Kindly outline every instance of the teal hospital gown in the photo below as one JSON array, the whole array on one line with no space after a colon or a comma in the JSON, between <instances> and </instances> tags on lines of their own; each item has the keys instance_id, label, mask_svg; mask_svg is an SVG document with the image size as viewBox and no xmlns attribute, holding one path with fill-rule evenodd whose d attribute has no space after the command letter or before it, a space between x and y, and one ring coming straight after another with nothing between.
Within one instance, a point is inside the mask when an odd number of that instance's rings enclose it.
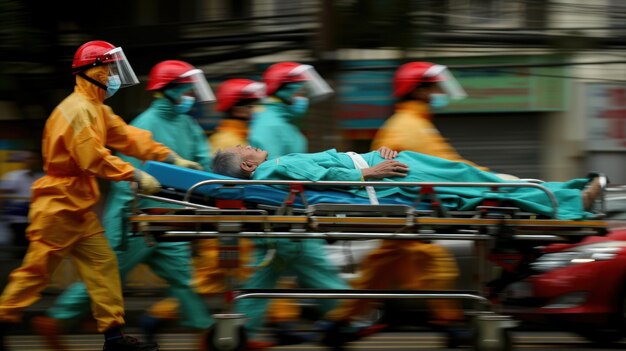
<instances>
[{"instance_id":1,"label":"teal hospital gown","mask_svg":"<svg viewBox=\"0 0 626 351\"><path fill-rule=\"evenodd\" d=\"M253 179L276 180L343 181L362 181L361 171L355 168L351 158L346 154L333 149L324 152L305 154L290 154L264 162L254 172ZM525 187L503 187L498 193L483 187L435 187L436 193L446 206L458 210L472 210L486 198L507 200L523 210L552 217L553 209L547 195L541 189ZM436 157L409 151L403 151L394 159L409 166L409 171L406 177L387 178L382 181L431 182L480 182L509 183L493 173L480 170L464 163L451 161ZM591 215L583 209L581 191L590 179L583 178L562 182L547 182L540 184L550 190L556 197L558 204L557 218L567 220L583 219ZM420 187L394 187L376 187L377 197L401 195L415 200ZM362 155L370 167L385 161L376 150ZM362 186L341 189L363 197L369 196Z\"/></svg>"}]
</instances>

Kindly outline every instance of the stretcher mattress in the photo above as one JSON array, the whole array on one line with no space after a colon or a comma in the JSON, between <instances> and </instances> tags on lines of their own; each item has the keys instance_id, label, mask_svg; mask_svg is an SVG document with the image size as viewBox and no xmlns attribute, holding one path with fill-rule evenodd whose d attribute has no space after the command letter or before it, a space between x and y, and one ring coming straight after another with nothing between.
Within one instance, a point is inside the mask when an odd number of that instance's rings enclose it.
<instances>
[{"instance_id":1,"label":"stretcher mattress","mask_svg":"<svg viewBox=\"0 0 626 351\"><path fill-rule=\"evenodd\" d=\"M226 187L221 184L210 184L199 187L194 193L214 198L230 200L241 200L254 203L275 206L280 206L288 195L288 191L277 186L261 185L233 186ZM145 164L144 170L155 177L164 188L172 188L178 191L185 192L195 184L202 181L216 179L234 180L235 178L219 175L214 173L189 169L159 162L149 161ZM355 195L351 193L334 190L305 189L305 196L308 204L330 203L369 204L369 199ZM413 205L415 200L402 196L391 196L379 199L380 204ZM304 207L299 196L295 198L294 207ZM420 204L420 209L426 209L428 204Z\"/></svg>"}]
</instances>

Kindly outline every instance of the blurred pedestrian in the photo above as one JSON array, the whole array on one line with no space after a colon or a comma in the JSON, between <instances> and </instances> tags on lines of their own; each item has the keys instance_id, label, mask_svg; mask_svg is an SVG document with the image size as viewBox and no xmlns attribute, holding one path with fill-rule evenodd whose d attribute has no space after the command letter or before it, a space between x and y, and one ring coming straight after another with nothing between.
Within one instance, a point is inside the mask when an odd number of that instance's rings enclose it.
<instances>
[{"instance_id":1,"label":"blurred pedestrian","mask_svg":"<svg viewBox=\"0 0 626 351\"><path fill-rule=\"evenodd\" d=\"M74 91L55 108L47 120L43 134L42 147L45 175L33 184L31 205L29 211L30 224L27 231L30 242L22 265L11 273L9 282L0 298L0 350L6 350L4 338L10 325L20 322L23 310L37 301L55 270L65 257L71 256L90 295L93 314L99 329L105 336L104 351L157 350L159 346L153 343L142 343L122 332L124 322L124 308L116 257L103 234L103 229L93 209L99 198L97 177L115 181L137 181L142 192L155 194L161 187L155 178L113 155L107 147L144 160L164 161L183 166L196 164L182 158L166 146L153 140L149 132L128 125L103 102L121 88L139 83L122 49L104 41L90 41L79 47L74 56L71 69L76 77Z\"/></svg>"},{"instance_id":2,"label":"blurred pedestrian","mask_svg":"<svg viewBox=\"0 0 626 351\"><path fill-rule=\"evenodd\" d=\"M22 258L25 250L28 245L28 241L26 237L26 229L28 225L28 210L30 205L31 187L34 182L43 176L40 158L38 154L32 151L15 151L13 161L24 163L25 168L12 171L6 173L0 183L0 188L3 198L0 198L0 208L2 208L2 215L9 225L13 235L12 244L21 251L15 253L15 258Z\"/></svg>"},{"instance_id":3,"label":"blurred pedestrian","mask_svg":"<svg viewBox=\"0 0 626 351\"><path fill-rule=\"evenodd\" d=\"M131 213L131 204L134 198L130 184L126 182L114 182L111 186L105 206L103 221L106 238L117 256L122 283L130 271L141 263L145 264L169 284L169 293L181 302L182 324L194 329L203 331L212 325L213 321L202 298L195 293L190 285L191 275L191 252L189 242L166 242L148 245L142 237L131 237L125 220ZM134 119L129 125L150 132L154 140L164 144L185 159L191 160L188 166L198 169L209 169L209 150L204 133L197 121L187 114L196 102L205 103L214 101L214 97L202 71L183 61L167 60L157 64L150 70L147 90L154 93L154 99L150 107ZM68 287L47 312L47 317L37 317L33 323L36 330L46 338L50 346L58 350L64 349L59 336L69 321L82 316L89 311L90 301L85 283L79 282ZM141 321L149 342L155 343L156 339L155 334L158 320L149 316L144 316ZM137 208L162 207L181 207L176 205L144 199L138 199L136 204ZM122 159L138 169L142 169L142 161L136 158L120 155Z\"/></svg>"}]
</instances>

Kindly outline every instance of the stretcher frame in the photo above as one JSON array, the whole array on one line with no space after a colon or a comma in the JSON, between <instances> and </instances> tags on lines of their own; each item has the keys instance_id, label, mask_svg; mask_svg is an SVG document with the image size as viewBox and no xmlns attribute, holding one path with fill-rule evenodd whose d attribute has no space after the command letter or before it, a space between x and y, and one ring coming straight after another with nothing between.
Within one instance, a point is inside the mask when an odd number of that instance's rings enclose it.
<instances>
[{"instance_id":1,"label":"stretcher frame","mask_svg":"<svg viewBox=\"0 0 626 351\"><path fill-rule=\"evenodd\" d=\"M494 192L502 188L530 187L543 191L551 205L553 216L558 212L558 201L548 188L536 183L415 182L299 181L270 181L213 179L196 183L186 191L182 201L158 196L136 195L140 197L184 206L184 209L167 209L163 214L146 214L134 208L136 214L129 218L133 231L149 240L189 241L198 239L215 238L220 239L220 262L224 268L235 269L239 261L238 238L268 238L354 240L375 239L406 240L473 240L477 259L477 281L482 288L488 280L487 254L489 246L504 235L510 240L524 240L552 242L578 240L590 235L602 235L606 233L608 224L600 219L576 220L540 219L511 207L481 206L471 214L463 213L458 217L442 208L428 211L420 211L408 205L361 205L323 204L307 205L303 187L374 186L378 187L403 186L420 188L416 204L425 196L429 197L434 208L440 206L436 193L436 187L484 187ZM453 299L474 301L478 307L475 316L475 350L510 350L511 342L508 330L517 324L509 317L498 314L485 296L485 291L405 291L355 290L341 291L306 289L285 290L281 289L235 290L233 278L226 278L227 289L231 290L226 296L227 312L215 316L216 321L209 343L216 351L237 350L245 339L242 335L245 316L233 312L232 307L235 300L246 298L384 299ZM243 207L226 209L193 203L193 194L199 187L217 184L227 187L253 185L276 185L290 187L282 207L271 209L247 209ZM294 211L294 198L299 195L306 208L299 214ZM358 215L336 216L341 211ZM387 215L371 217L366 214L382 213Z\"/></svg>"}]
</instances>

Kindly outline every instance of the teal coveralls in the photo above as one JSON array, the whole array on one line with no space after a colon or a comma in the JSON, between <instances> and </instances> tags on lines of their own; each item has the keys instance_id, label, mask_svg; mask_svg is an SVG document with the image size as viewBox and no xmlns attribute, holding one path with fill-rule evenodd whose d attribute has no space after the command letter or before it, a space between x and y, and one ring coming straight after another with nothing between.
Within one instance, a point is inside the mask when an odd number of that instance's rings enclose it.
<instances>
[{"instance_id":1,"label":"teal coveralls","mask_svg":"<svg viewBox=\"0 0 626 351\"><path fill-rule=\"evenodd\" d=\"M188 242L175 242L159 243L153 246L147 246L143 237L129 237L127 221L133 196L129 182L111 183L111 189L106 201L103 222L106 236L117 257L122 282L126 274L139 264L143 263L149 266L155 274L167 281L170 295L178 299L182 316L181 324L189 328L205 329L213 324L213 320L203 299L194 292L191 286L191 250ZM131 126L151 131L155 140L166 145L183 158L200 163L205 169L209 170L210 156L208 143L203 131L197 122L190 116L176 113L170 100L163 97L154 100L151 106L132 121ZM90 300L83 282L77 282L64 291L47 313L51 318L67 320L82 316L90 310ZM175 205L140 198L137 205L141 207L179 207ZM130 157L120 156L141 170L141 161Z\"/></svg>"},{"instance_id":2,"label":"teal coveralls","mask_svg":"<svg viewBox=\"0 0 626 351\"><path fill-rule=\"evenodd\" d=\"M255 239L254 244L253 262L258 269L242 286L246 289L268 289L275 288L278 279L282 276L296 276L299 288L332 289L349 289L348 284L340 277L337 269L326 257L326 252L324 247L325 241L318 239L304 239L300 240L282 239ZM307 151L307 141L296 125L290 122L299 117L290 112L289 106L273 98L263 104L264 110L255 115L251 123L249 138L250 145L268 151L269 159L292 153L301 153ZM249 319L246 325L249 334L253 334L263 325L268 299L241 299L236 304L236 310L246 315ZM319 301L320 310L325 313L333 309L338 304L336 300L323 299ZM270 262L265 262L269 250L274 250L274 255Z\"/></svg>"},{"instance_id":3,"label":"teal coveralls","mask_svg":"<svg viewBox=\"0 0 626 351\"><path fill-rule=\"evenodd\" d=\"M306 138L296 125L295 126L292 122L301 117L295 115L289 110L289 106L277 99L273 98L269 98L263 105L263 110L255 114L250 125L249 138L249 142L251 146L260 148L267 151L270 159L282 156L291 153L302 153L307 152L308 143Z\"/></svg>"}]
</instances>

